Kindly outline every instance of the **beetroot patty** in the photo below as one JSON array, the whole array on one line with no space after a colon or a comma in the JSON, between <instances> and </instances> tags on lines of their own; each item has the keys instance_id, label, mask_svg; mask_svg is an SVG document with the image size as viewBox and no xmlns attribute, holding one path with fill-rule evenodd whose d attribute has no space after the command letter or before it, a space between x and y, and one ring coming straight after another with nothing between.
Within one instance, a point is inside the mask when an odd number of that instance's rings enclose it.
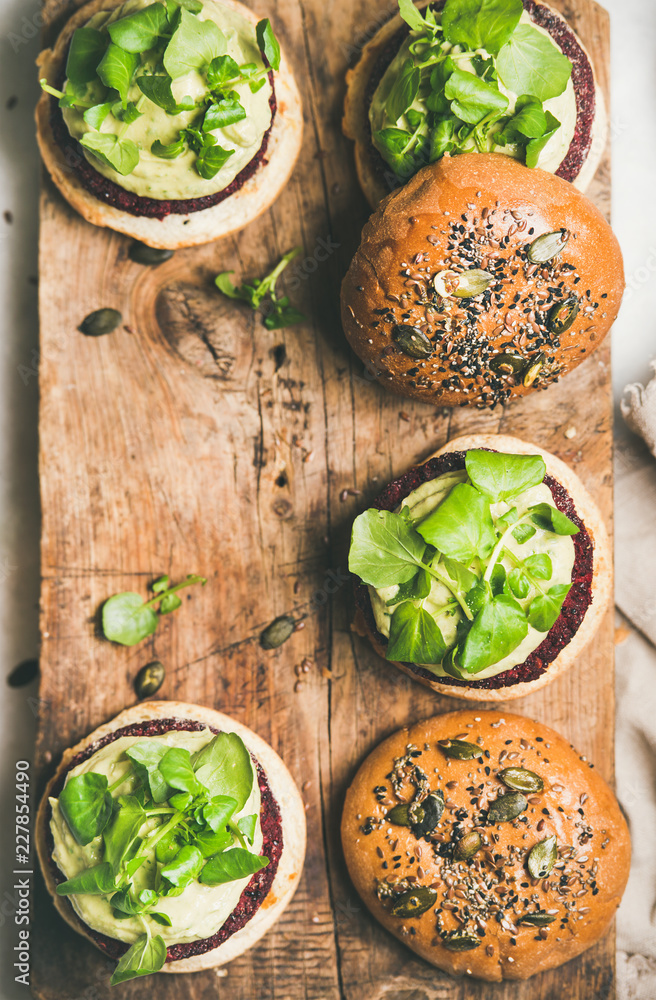
<instances>
[{"instance_id":1,"label":"beetroot patty","mask_svg":"<svg viewBox=\"0 0 656 1000\"><path fill-rule=\"evenodd\" d=\"M492 689L496 689L534 680L542 674L576 633L592 601L593 543L566 489L548 474L543 481L551 491L555 506L569 517L580 529L572 538L575 551L575 559L572 571L572 586L564 602L558 619L540 644L523 663L492 677L479 680L460 680L456 678L439 676L413 663L403 664L419 677L432 680L438 680L440 684ZM465 452L454 452L439 456L413 469L387 486L383 493L370 505L376 509L393 511L415 489L423 483L434 479L444 473L465 468ZM367 587L355 578L355 600L364 616L368 628L382 646L387 646L388 639L378 631Z\"/></svg>"},{"instance_id":2,"label":"beetroot patty","mask_svg":"<svg viewBox=\"0 0 656 1000\"><path fill-rule=\"evenodd\" d=\"M215 206L239 190L266 161L265 157L277 109L273 73L269 72L269 79L272 89L269 101L271 112L271 123L264 135L259 149L251 160L226 188L214 194L193 199L177 200L160 200L140 196L124 189L95 170L85 158L82 147L69 133L56 99L52 97L50 124L55 141L62 151L69 167L76 175L83 186L100 201L134 216L162 219L171 214L186 215Z\"/></svg>"},{"instance_id":3,"label":"beetroot patty","mask_svg":"<svg viewBox=\"0 0 656 1000\"><path fill-rule=\"evenodd\" d=\"M257 911L271 889L283 849L282 823L279 806L272 792L265 773L257 760L253 758L256 768L261 797L260 819L263 836L262 854L269 858L269 864L254 875L243 891L236 907L221 928L211 937L192 942L171 945L167 949L167 962L175 961L206 953L216 948L244 926ZM123 736L151 737L174 731L198 732L208 728L217 735L219 731L200 722L189 719L172 718L152 720L127 726L113 732L91 744L73 758L52 793L55 797L59 796L69 770L89 759L96 751ZM98 946L112 959L117 959L128 950L129 945L86 927L87 931ZM52 858L54 844L49 824L47 834L52 870L58 883L66 880Z\"/></svg>"},{"instance_id":4,"label":"beetroot patty","mask_svg":"<svg viewBox=\"0 0 656 1000\"><path fill-rule=\"evenodd\" d=\"M592 131L596 108L596 90L593 70L586 54L579 43L572 29L550 9L535 0L523 0L524 8L536 25L545 29L573 64L572 79L575 91L577 110L575 133L565 158L556 171L556 175L573 183L581 170L592 144ZM366 91L366 107L370 106L375 92L383 76L409 33L409 26L403 26L398 30L378 57L369 79ZM392 179L391 169L371 141L369 151L373 167L386 182ZM441 10L446 0L438 0L431 5L436 10Z\"/></svg>"}]
</instances>

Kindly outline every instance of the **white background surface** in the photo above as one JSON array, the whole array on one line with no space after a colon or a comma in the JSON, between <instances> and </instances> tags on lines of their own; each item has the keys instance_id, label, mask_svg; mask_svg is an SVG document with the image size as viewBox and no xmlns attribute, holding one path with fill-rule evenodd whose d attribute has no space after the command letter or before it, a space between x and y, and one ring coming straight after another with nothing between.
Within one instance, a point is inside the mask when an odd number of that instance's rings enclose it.
<instances>
[{"instance_id":1,"label":"white background surface","mask_svg":"<svg viewBox=\"0 0 656 1000\"><path fill-rule=\"evenodd\" d=\"M37 629L39 516L37 469L37 312L36 307L38 158L33 134L32 109L38 94L34 62L38 49L39 5L32 0L0 0L0 387L0 660L4 677L20 660L38 655ZM616 403L626 382L648 378L648 360L656 355L656 87L653 58L656 50L656 3L652 0L605 0L612 17L612 60L613 224L624 250L628 289L620 317L613 331L613 365ZM36 690L31 688L9 689L2 681L0 703L0 811L9 819L12 806L13 761L32 756ZM0 999L27 998L28 990L13 983L11 948L16 941L10 910L11 873L9 860L13 828L0 826ZM12 95L18 101L11 110L5 104ZM654 998L656 993L649 990L637 996ZM11 225L2 215L9 211L14 219Z\"/></svg>"}]
</instances>

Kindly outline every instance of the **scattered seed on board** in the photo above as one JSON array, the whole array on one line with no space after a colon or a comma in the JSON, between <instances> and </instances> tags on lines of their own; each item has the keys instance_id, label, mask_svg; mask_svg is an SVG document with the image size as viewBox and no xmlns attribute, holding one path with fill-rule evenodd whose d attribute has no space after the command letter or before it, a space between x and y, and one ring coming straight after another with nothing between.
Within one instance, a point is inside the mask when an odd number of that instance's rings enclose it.
<instances>
[{"instance_id":1,"label":"scattered seed on board","mask_svg":"<svg viewBox=\"0 0 656 1000\"><path fill-rule=\"evenodd\" d=\"M141 699L154 695L159 689L163 683L165 678L165 670L163 664L159 661L152 661L140 669L135 679L134 686L138 698Z\"/></svg>"},{"instance_id":2,"label":"scattered seed on board","mask_svg":"<svg viewBox=\"0 0 656 1000\"><path fill-rule=\"evenodd\" d=\"M122 321L122 315L118 310L111 308L102 308L87 315L77 329L86 336L97 337L106 335L114 331Z\"/></svg>"}]
</instances>

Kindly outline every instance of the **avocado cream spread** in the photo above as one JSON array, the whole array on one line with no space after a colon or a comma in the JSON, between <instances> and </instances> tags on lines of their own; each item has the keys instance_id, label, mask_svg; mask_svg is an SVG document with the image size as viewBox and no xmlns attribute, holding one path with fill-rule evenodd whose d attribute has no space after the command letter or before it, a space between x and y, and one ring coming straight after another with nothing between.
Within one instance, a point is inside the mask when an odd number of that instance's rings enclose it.
<instances>
[{"instance_id":1,"label":"avocado cream spread","mask_svg":"<svg viewBox=\"0 0 656 1000\"><path fill-rule=\"evenodd\" d=\"M269 70L279 66L279 50L268 21L256 25L237 11L215 0L191 0L184 4L130 0L110 12L100 12L73 35L60 102L67 129L82 145L85 158L100 173L124 189L146 198L166 200L191 199L214 194L226 188L255 156L271 123ZM45 87L56 96L61 93Z\"/></svg>"}]
</instances>

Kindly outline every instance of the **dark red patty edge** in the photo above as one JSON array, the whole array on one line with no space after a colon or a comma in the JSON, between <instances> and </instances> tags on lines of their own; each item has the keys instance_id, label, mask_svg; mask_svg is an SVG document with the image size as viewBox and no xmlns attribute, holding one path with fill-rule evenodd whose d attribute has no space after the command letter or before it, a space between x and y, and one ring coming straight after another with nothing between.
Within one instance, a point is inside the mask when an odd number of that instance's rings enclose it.
<instances>
[{"instance_id":1,"label":"dark red patty edge","mask_svg":"<svg viewBox=\"0 0 656 1000\"><path fill-rule=\"evenodd\" d=\"M278 867L283 848L282 820L279 807L261 765L251 754L256 769L261 796L260 818L263 837L262 854L269 858L269 864L253 876L241 895L236 907L221 928L211 937L192 942L172 945L167 948L167 962L178 961L214 950L245 925L255 914L271 889ZM92 743L72 759L51 792L54 797L59 795L69 771L92 756L98 750L123 736L151 737L174 731L198 732L208 728L217 735L220 731L196 720L172 717L167 719L155 719L123 727ZM85 925L85 930L101 950L112 959L117 959L129 949L127 944L99 933ZM51 869L58 884L66 879L52 858L54 843L48 822L47 835Z\"/></svg>"},{"instance_id":2,"label":"dark red patty edge","mask_svg":"<svg viewBox=\"0 0 656 1000\"><path fill-rule=\"evenodd\" d=\"M569 517L581 529L572 538L575 550L575 559L572 571L572 586L563 604L560 616L540 644L523 663L496 676L480 680L461 680L449 677L441 677L413 663L403 664L418 677L450 686L497 689L535 680L544 672L576 634L592 601L593 542L567 490L548 474L543 481L551 491L555 506ZM418 486L446 472L464 469L466 452L461 451L444 454L412 469L403 476L389 484L383 492L372 502L371 507L381 510L393 510ZM364 617L368 629L378 643L386 647L389 640L378 631L367 587L354 577L355 601Z\"/></svg>"},{"instance_id":3,"label":"dark red patty edge","mask_svg":"<svg viewBox=\"0 0 656 1000\"><path fill-rule=\"evenodd\" d=\"M592 145L592 132L596 109L596 89L593 69L573 30L564 20L548 7L534 0L523 0L524 8L536 24L547 31L573 64L572 74L577 106L577 120L574 135L566 156L556 172L557 176L572 182L576 179L584 164ZM409 32L409 27L403 26L394 35L378 57L368 81L365 93L365 103L368 110L379 83ZM393 176L391 170L374 145L370 135L369 154L373 168L385 181L391 190L402 182ZM444 0L438 0L431 5L438 11L444 6Z\"/></svg>"},{"instance_id":4,"label":"dark red patty edge","mask_svg":"<svg viewBox=\"0 0 656 1000\"><path fill-rule=\"evenodd\" d=\"M56 97L51 98L50 124L54 140L62 151L68 167L73 171L84 188L101 202L135 216L162 220L170 214L188 215L217 205L242 188L261 166L267 165L266 154L277 110L277 103L273 75L270 71L269 78L272 89L269 101L271 112L271 123L264 135L259 150L227 187L214 194L193 199L175 200L159 200L140 196L124 189L95 170L85 158L82 146L69 133ZM64 83L60 79L59 86Z\"/></svg>"}]
</instances>

